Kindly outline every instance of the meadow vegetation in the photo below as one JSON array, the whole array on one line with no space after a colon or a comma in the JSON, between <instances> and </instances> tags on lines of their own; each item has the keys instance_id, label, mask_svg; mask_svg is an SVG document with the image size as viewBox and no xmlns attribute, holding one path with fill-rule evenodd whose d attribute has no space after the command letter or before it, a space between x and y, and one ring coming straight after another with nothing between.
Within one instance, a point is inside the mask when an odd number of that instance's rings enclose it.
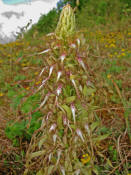
<instances>
[{"instance_id":1,"label":"meadow vegetation","mask_svg":"<svg viewBox=\"0 0 131 175\"><path fill-rule=\"evenodd\" d=\"M76 19L76 32L71 36L63 40L56 38L54 34L46 35L55 31L62 7L67 1L60 1L57 9L54 9L46 15L42 16L36 25L35 25L25 34L23 39L19 39L11 43L0 45L0 143L0 174L15 175L79 175L131 175L131 80L131 0L115 0L81 1L75 13ZM71 0L71 5L75 8L75 1Z\"/></svg>"}]
</instances>

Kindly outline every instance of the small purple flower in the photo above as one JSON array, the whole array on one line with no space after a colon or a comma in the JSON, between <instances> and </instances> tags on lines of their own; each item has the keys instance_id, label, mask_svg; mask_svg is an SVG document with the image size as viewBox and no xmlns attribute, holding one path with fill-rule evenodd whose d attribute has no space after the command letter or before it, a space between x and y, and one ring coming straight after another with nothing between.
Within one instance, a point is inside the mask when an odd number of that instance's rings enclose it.
<instances>
[{"instance_id":1,"label":"small purple flower","mask_svg":"<svg viewBox=\"0 0 131 175\"><path fill-rule=\"evenodd\" d=\"M79 137L80 137L83 142L84 142L84 139L82 133L80 129L77 129L76 132Z\"/></svg>"},{"instance_id":2,"label":"small purple flower","mask_svg":"<svg viewBox=\"0 0 131 175\"><path fill-rule=\"evenodd\" d=\"M73 42L70 46L72 48L76 48L76 46Z\"/></svg>"}]
</instances>

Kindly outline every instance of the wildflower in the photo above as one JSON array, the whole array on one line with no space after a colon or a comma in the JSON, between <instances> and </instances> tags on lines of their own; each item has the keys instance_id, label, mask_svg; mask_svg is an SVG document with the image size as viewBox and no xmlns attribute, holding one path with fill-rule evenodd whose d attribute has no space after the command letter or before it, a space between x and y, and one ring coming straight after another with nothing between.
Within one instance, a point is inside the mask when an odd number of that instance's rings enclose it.
<instances>
[{"instance_id":1,"label":"wildflower","mask_svg":"<svg viewBox=\"0 0 131 175\"><path fill-rule=\"evenodd\" d=\"M28 90L31 88L29 87L24 88L27 90Z\"/></svg>"},{"instance_id":2,"label":"wildflower","mask_svg":"<svg viewBox=\"0 0 131 175\"><path fill-rule=\"evenodd\" d=\"M52 124L49 130L49 132L51 132L55 130L57 125L56 124L55 122L54 124Z\"/></svg>"},{"instance_id":3,"label":"wildflower","mask_svg":"<svg viewBox=\"0 0 131 175\"><path fill-rule=\"evenodd\" d=\"M75 112L76 110L74 104L71 104L71 109L73 117L74 123L76 122L75 116Z\"/></svg>"},{"instance_id":4,"label":"wildflower","mask_svg":"<svg viewBox=\"0 0 131 175\"><path fill-rule=\"evenodd\" d=\"M62 76L62 72L60 71L58 71L57 78L56 82L58 82L58 79L59 81L61 74Z\"/></svg>"},{"instance_id":5,"label":"wildflower","mask_svg":"<svg viewBox=\"0 0 131 175\"><path fill-rule=\"evenodd\" d=\"M126 51L124 50L126 49L121 49L122 52Z\"/></svg>"},{"instance_id":6,"label":"wildflower","mask_svg":"<svg viewBox=\"0 0 131 175\"><path fill-rule=\"evenodd\" d=\"M107 77L109 80L111 78L111 74L108 74Z\"/></svg>"},{"instance_id":7,"label":"wildflower","mask_svg":"<svg viewBox=\"0 0 131 175\"><path fill-rule=\"evenodd\" d=\"M48 157L49 163L51 161L52 153L50 153Z\"/></svg>"},{"instance_id":8,"label":"wildflower","mask_svg":"<svg viewBox=\"0 0 131 175\"><path fill-rule=\"evenodd\" d=\"M38 75L38 72L35 72L34 75Z\"/></svg>"},{"instance_id":9,"label":"wildflower","mask_svg":"<svg viewBox=\"0 0 131 175\"><path fill-rule=\"evenodd\" d=\"M121 56L125 56L126 54L125 53L121 53Z\"/></svg>"},{"instance_id":10,"label":"wildflower","mask_svg":"<svg viewBox=\"0 0 131 175\"><path fill-rule=\"evenodd\" d=\"M53 136L53 140L54 144L56 143L57 135L55 133Z\"/></svg>"},{"instance_id":11,"label":"wildflower","mask_svg":"<svg viewBox=\"0 0 131 175\"><path fill-rule=\"evenodd\" d=\"M80 57L78 57L78 61L79 63L86 72L86 68L84 63Z\"/></svg>"},{"instance_id":12,"label":"wildflower","mask_svg":"<svg viewBox=\"0 0 131 175\"><path fill-rule=\"evenodd\" d=\"M0 60L0 63L3 63L3 60Z\"/></svg>"},{"instance_id":13,"label":"wildflower","mask_svg":"<svg viewBox=\"0 0 131 175\"><path fill-rule=\"evenodd\" d=\"M65 175L65 170L62 166L60 169L61 169L62 175Z\"/></svg>"},{"instance_id":14,"label":"wildflower","mask_svg":"<svg viewBox=\"0 0 131 175\"><path fill-rule=\"evenodd\" d=\"M83 142L84 142L84 139L82 133L80 129L77 129L76 132L79 137L80 137Z\"/></svg>"},{"instance_id":15,"label":"wildflower","mask_svg":"<svg viewBox=\"0 0 131 175\"><path fill-rule=\"evenodd\" d=\"M86 132L87 130L88 135L90 135L90 130L88 124L86 124L85 126Z\"/></svg>"},{"instance_id":16,"label":"wildflower","mask_svg":"<svg viewBox=\"0 0 131 175\"><path fill-rule=\"evenodd\" d=\"M50 93L48 93L45 97L39 108L43 107L47 100L48 100Z\"/></svg>"},{"instance_id":17,"label":"wildflower","mask_svg":"<svg viewBox=\"0 0 131 175\"><path fill-rule=\"evenodd\" d=\"M73 42L70 46L72 47L70 48L76 48L76 46Z\"/></svg>"},{"instance_id":18,"label":"wildflower","mask_svg":"<svg viewBox=\"0 0 131 175\"><path fill-rule=\"evenodd\" d=\"M64 60L66 56L64 53L60 56L61 63L63 63Z\"/></svg>"},{"instance_id":19,"label":"wildflower","mask_svg":"<svg viewBox=\"0 0 131 175\"><path fill-rule=\"evenodd\" d=\"M41 76L42 75L44 71L47 67L44 67L40 73L39 76Z\"/></svg>"},{"instance_id":20,"label":"wildflower","mask_svg":"<svg viewBox=\"0 0 131 175\"><path fill-rule=\"evenodd\" d=\"M59 162L62 151L63 150L58 150L57 152L57 156L58 158L56 164L56 166Z\"/></svg>"},{"instance_id":21,"label":"wildflower","mask_svg":"<svg viewBox=\"0 0 131 175\"><path fill-rule=\"evenodd\" d=\"M0 97L4 96L4 95L1 91L0 93Z\"/></svg>"},{"instance_id":22,"label":"wildflower","mask_svg":"<svg viewBox=\"0 0 131 175\"><path fill-rule=\"evenodd\" d=\"M83 156L82 154L81 162L84 164L88 163L90 160L90 156L88 154L84 154Z\"/></svg>"},{"instance_id":23,"label":"wildflower","mask_svg":"<svg viewBox=\"0 0 131 175\"><path fill-rule=\"evenodd\" d=\"M57 95L59 96L62 90L62 85L59 85L56 91Z\"/></svg>"},{"instance_id":24,"label":"wildflower","mask_svg":"<svg viewBox=\"0 0 131 175\"><path fill-rule=\"evenodd\" d=\"M41 81L37 81L35 84L37 85L41 83Z\"/></svg>"},{"instance_id":25,"label":"wildflower","mask_svg":"<svg viewBox=\"0 0 131 175\"><path fill-rule=\"evenodd\" d=\"M54 68L54 66L51 66L49 72L49 77L50 77Z\"/></svg>"},{"instance_id":26,"label":"wildflower","mask_svg":"<svg viewBox=\"0 0 131 175\"><path fill-rule=\"evenodd\" d=\"M79 38L76 40L79 48L80 45L80 39Z\"/></svg>"},{"instance_id":27,"label":"wildflower","mask_svg":"<svg viewBox=\"0 0 131 175\"><path fill-rule=\"evenodd\" d=\"M111 43L110 46L110 48L115 48L117 46L113 43Z\"/></svg>"},{"instance_id":28,"label":"wildflower","mask_svg":"<svg viewBox=\"0 0 131 175\"><path fill-rule=\"evenodd\" d=\"M91 96L94 97L95 95L96 94L92 93Z\"/></svg>"},{"instance_id":29,"label":"wildflower","mask_svg":"<svg viewBox=\"0 0 131 175\"><path fill-rule=\"evenodd\" d=\"M74 174L75 175L79 175L80 173L80 169L79 169L75 171Z\"/></svg>"},{"instance_id":30,"label":"wildflower","mask_svg":"<svg viewBox=\"0 0 131 175\"><path fill-rule=\"evenodd\" d=\"M41 54L49 52L51 49L47 49L43 51L37 54Z\"/></svg>"}]
</instances>

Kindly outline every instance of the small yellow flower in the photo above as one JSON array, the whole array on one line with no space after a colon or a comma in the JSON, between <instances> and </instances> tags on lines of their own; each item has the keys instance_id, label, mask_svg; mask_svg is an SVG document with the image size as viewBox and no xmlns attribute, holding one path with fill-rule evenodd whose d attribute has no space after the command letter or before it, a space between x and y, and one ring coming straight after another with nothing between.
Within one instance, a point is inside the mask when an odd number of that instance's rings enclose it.
<instances>
[{"instance_id":1,"label":"small yellow flower","mask_svg":"<svg viewBox=\"0 0 131 175\"><path fill-rule=\"evenodd\" d=\"M2 97L4 95L1 91L0 93L0 97Z\"/></svg>"},{"instance_id":2,"label":"small yellow flower","mask_svg":"<svg viewBox=\"0 0 131 175\"><path fill-rule=\"evenodd\" d=\"M113 43L111 43L110 46L110 48L115 48L117 46Z\"/></svg>"},{"instance_id":3,"label":"small yellow flower","mask_svg":"<svg viewBox=\"0 0 131 175\"><path fill-rule=\"evenodd\" d=\"M95 95L96 94L92 93L91 96L94 97Z\"/></svg>"},{"instance_id":4,"label":"small yellow flower","mask_svg":"<svg viewBox=\"0 0 131 175\"><path fill-rule=\"evenodd\" d=\"M131 175L131 173L126 174L129 175Z\"/></svg>"},{"instance_id":5,"label":"small yellow flower","mask_svg":"<svg viewBox=\"0 0 131 175\"><path fill-rule=\"evenodd\" d=\"M37 85L41 83L41 81L39 81L35 83Z\"/></svg>"},{"instance_id":6,"label":"small yellow flower","mask_svg":"<svg viewBox=\"0 0 131 175\"><path fill-rule=\"evenodd\" d=\"M0 63L3 63L3 60L0 60Z\"/></svg>"},{"instance_id":7,"label":"small yellow flower","mask_svg":"<svg viewBox=\"0 0 131 175\"><path fill-rule=\"evenodd\" d=\"M82 154L81 162L84 164L88 163L90 160L91 159L89 155L88 154L84 154L83 156Z\"/></svg>"},{"instance_id":8,"label":"small yellow flower","mask_svg":"<svg viewBox=\"0 0 131 175\"><path fill-rule=\"evenodd\" d=\"M31 88L29 87L24 88L27 90L28 90Z\"/></svg>"},{"instance_id":9,"label":"small yellow flower","mask_svg":"<svg viewBox=\"0 0 131 175\"><path fill-rule=\"evenodd\" d=\"M108 74L107 77L109 80L111 78L111 74Z\"/></svg>"},{"instance_id":10,"label":"small yellow flower","mask_svg":"<svg viewBox=\"0 0 131 175\"><path fill-rule=\"evenodd\" d=\"M121 49L122 52L126 51L124 50L126 49Z\"/></svg>"},{"instance_id":11,"label":"small yellow flower","mask_svg":"<svg viewBox=\"0 0 131 175\"><path fill-rule=\"evenodd\" d=\"M20 65L23 66L23 67L27 65L24 63Z\"/></svg>"},{"instance_id":12,"label":"small yellow flower","mask_svg":"<svg viewBox=\"0 0 131 175\"><path fill-rule=\"evenodd\" d=\"M126 54L125 53L121 53L121 56L125 56Z\"/></svg>"},{"instance_id":13,"label":"small yellow flower","mask_svg":"<svg viewBox=\"0 0 131 175\"><path fill-rule=\"evenodd\" d=\"M35 72L34 75L38 75L38 72Z\"/></svg>"},{"instance_id":14,"label":"small yellow flower","mask_svg":"<svg viewBox=\"0 0 131 175\"><path fill-rule=\"evenodd\" d=\"M110 54L109 57L112 58L113 56L114 55Z\"/></svg>"}]
</instances>

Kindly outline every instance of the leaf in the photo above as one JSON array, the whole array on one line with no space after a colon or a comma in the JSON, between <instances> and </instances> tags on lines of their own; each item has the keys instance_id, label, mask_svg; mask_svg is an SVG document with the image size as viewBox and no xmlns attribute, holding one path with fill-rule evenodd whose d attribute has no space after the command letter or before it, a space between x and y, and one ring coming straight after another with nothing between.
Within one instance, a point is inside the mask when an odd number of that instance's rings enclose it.
<instances>
[{"instance_id":1,"label":"leaf","mask_svg":"<svg viewBox=\"0 0 131 175\"><path fill-rule=\"evenodd\" d=\"M45 141L46 141L47 137L48 136L43 136L45 137L41 139L38 144L39 148L40 149Z\"/></svg>"},{"instance_id":2,"label":"leaf","mask_svg":"<svg viewBox=\"0 0 131 175\"><path fill-rule=\"evenodd\" d=\"M70 107L69 107L66 105L62 105L62 108L66 111L68 119L71 120L71 117L72 115Z\"/></svg>"},{"instance_id":3,"label":"leaf","mask_svg":"<svg viewBox=\"0 0 131 175\"><path fill-rule=\"evenodd\" d=\"M95 142L99 142L107 138L110 134L106 134L104 135L98 136L97 138L93 138L94 143Z\"/></svg>"},{"instance_id":4,"label":"leaf","mask_svg":"<svg viewBox=\"0 0 131 175\"><path fill-rule=\"evenodd\" d=\"M39 151L37 152L31 153L30 157L31 159L42 155L46 152L44 149L43 151Z\"/></svg>"},{"instance_id":5,"label":"leaf","mask_svg":"<svg viewBox=\"0 0 131 175\"><path fill-rule=\"evenodd\" d=\"M107 163L110 167L114 168L110 160L107 158Z\"/></svg>"},{"instance_id":6,"label":"leaf","mask_svg":"<svg viewBox=\"0 0 131 175\"><path fill-rule=\"evenodd\" d=\"M92 132L96 129L97 125L98 127L100 123L98 122L93 122L90 127Z\"/></svg>"},{"instance_id":7,"label":"leaf","mask_svg":"<svg viewBox=\"0 0 131 175\"><path fill-rule=\"evenodd\" d=\"M96 92L96 89L92 88L87 88L86 84L85 86L84 84L83 92L84 96L88 96L93 94L92 93Z\"/></svg>"},{"instance_id":8,"label":"leaf","mask_svg":"<svg viewBox=\"0 0 131 175\"><path fill-rule=\"evenodd\" d=\"M77 96L70 96L72 97L68 97L65 99L66 103L70 104L71 103L75 101L76 97Z\"/></svg>"},{"instance_id":9,"label":"leaf","mask_svg":"<svg viewBox=\"0 0 131 175\"><path fill-rule=\"evenodd\" d=\"M50 175L51 174L54 167L54 165L50 165L52 166L49 166L48 171L48 175Z\"/></svg>"},{"instance_id":10,"label":"leaf","mask_svg":"<svg viewBox=\"0 0 131 175\"><path fill-rule=\"evenodd\" d=\"M63 114L61 110L59 113L58 111L57 118L57 124L59 129L63 129L62 114Z\"/></svg>"},{"instance_id":11,"label":"leaf","mask_svg":"<svg viewBox=\"0 0 131 175\"><path fill-rule=\"evenodd\" d=\"M36 175L43 175L43 171L41 170L39 170Z\"/></svg>"}]
</instances>

